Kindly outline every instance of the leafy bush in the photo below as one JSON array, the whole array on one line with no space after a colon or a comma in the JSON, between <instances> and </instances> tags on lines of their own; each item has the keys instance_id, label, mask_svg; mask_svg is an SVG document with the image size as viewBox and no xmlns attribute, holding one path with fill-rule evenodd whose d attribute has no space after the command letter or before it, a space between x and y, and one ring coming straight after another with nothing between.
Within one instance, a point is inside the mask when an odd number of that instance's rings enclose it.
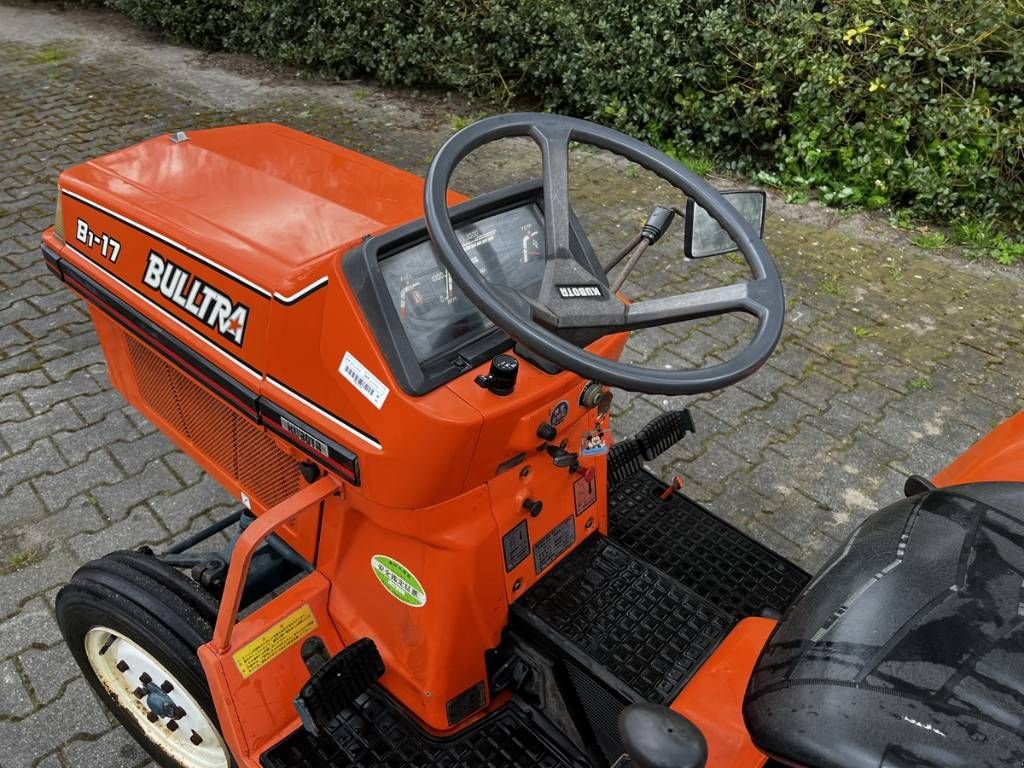
<instances>
[{"instance_id":1,"label":"leafy bush","mask_svg":"<svg viewBox=\"0 0 1024 768\"><path fill-rule=\"evenodd\" d=\"M178 40L210 48L246 52L338 77L370 76L384 83L460 90L470 94L533 101L549 109L593 118L654 141L683 157L712 157L725 168L762 171L762 179L793 190L816 190L829 205L903 208L914 215L958 223L986 221L1016 236L1024 227L1024 8L1020 0L688 0L476 0L233 0L103 0L108 5Z\"/></svg>"}]
</instances>

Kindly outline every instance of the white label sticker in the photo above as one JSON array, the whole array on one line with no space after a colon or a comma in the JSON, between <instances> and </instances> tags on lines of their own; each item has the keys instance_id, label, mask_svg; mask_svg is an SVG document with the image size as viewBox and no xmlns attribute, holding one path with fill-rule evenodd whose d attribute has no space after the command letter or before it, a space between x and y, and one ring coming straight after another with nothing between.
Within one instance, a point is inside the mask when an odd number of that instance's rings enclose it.
<instances>
[{"instance_id":1,"label":"white label sticker","mask_svg":"<svg viewBox=\"0 0 1024 768\"><path fill-rule=\"evenodd\" d=\"M389 388L350 353L346 352L338 371L345 378L379 410L382 406L390 392Z\"/></svg>"}]
</instances>

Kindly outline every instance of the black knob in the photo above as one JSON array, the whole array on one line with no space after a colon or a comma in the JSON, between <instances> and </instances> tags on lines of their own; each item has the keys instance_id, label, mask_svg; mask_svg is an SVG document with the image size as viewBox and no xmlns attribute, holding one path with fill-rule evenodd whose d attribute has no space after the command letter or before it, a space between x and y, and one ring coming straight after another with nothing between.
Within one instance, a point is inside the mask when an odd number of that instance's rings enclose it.
<instances>
[{"instance_id":1,"label":"black knob","mask_svg":"<svg viewBox=\"0 0 1024 768\"><path fill-rule=\"evenodd\" d=\"M557 435L557 430L549 422L543 422L538 428L536 433L538 437L546 441L554 440Z\"/></svg>"},{"instance_id":2,"label":"black knob","mask_svg":"<svg viewBox=\"0 0 1024 768\"><path fill-rule=\"evenodd\" d=\"M506 396L512 393L515 387L519 368L519 360L511 355L499 354L492 359L489 373L485 376L478 376L475 380L478 385L500 396Z\"/></svg>"},{"instance_id":3,"label":"black knob","mask_svg":"<svg viewBox=\"0 0 1024 768\"><path fill-rule=\"evenodd\" d=\"M532 517L536 518L541 514L543 507L543 502L539 500L533 500L527 497L522 504L523 508L527 510Z\"/></svg>"}]
</instances>

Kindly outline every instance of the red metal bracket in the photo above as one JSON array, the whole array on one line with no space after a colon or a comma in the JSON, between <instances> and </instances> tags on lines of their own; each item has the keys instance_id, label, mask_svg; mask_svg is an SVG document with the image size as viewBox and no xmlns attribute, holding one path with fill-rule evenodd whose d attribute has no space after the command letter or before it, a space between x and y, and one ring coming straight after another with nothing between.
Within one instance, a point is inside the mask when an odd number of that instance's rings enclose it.
<instances>
[{"instance_id":1,"label":"red metal bracket","mask_svg":"<svg viewBox=\"0 0 1024 768\"><path fill-rule=\"evenodd\" d=\"M245 583L253 555L266 538L277 528L295 516L343 487L341 480L328 474L288 498L261 515L247 527L237 540L233 551L211 645L216 654L226 653L230 647L231 636L236 622Z\"/></svg>"}]
</instances>

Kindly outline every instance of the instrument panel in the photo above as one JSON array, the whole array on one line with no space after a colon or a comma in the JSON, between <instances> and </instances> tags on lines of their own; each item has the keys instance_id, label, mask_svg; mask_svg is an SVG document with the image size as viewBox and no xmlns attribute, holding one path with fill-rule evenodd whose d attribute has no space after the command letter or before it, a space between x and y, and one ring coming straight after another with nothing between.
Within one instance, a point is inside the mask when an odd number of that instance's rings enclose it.
<instances>
[{"instance_id":1,"label":"instrument panel","mask_svg":"<svg viewBox=\"0 0 1024 768\"><path fill-rule=\"evenodd\" d=\"M435 254L431 241L427 240L394 253L381 260L380 269L387 291L418 362L423 362L444 354L492 329L494 325L469 299L454 282ZM456 227L457 236L474 264L489 281L535 296L544 271L544 222L539 206L532 202Z\"/></svg>"}]
</instances>

